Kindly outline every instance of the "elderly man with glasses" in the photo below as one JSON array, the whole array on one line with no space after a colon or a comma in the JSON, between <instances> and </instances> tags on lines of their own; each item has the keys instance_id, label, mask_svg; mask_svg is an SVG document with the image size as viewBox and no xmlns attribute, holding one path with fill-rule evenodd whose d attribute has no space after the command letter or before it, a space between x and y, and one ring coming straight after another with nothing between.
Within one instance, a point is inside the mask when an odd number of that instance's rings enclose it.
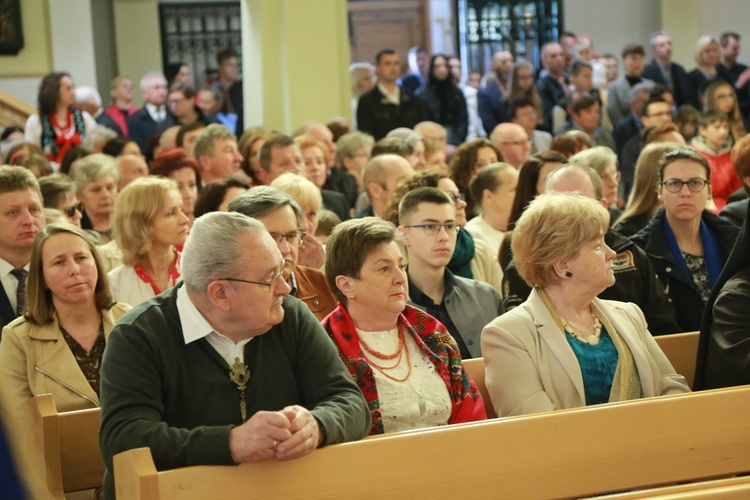
<instances>
[{"instance_id":1,"label":"elderly man with glasses","mask_svg":"<svg viewBox=\"0 0 750 500\"><path fill-rule=\"evenodd\" d=\"M367 404L317 320L299 300L287 296L291 286L283 279L286 266L275 240L261 223L241 214L215 212L197 219L185 244L182 259L183 284L137 306L117 324L110 335L101 370L102 418L99 443L106 465L103 498L114 498L113 456L130 448L149 447L158 470L206 464L231 464L259 460L287 460L299 458L324 445L359 439L368 433L371 423Z\"/></svg>"},{"instance_id":2,"label":"elderly man with glasses","mask_svg":"<svg viewBox=\"0 0 750 500\"><path fill-rule=\"evenodd\" d=\"M283 277L291 288L290 294L303 301L320 321L336 308L337 302L326 281L324 273L314 268L298 265L299 248L305 234L300 228L304 216L298 203L284 192L269 186L259 186L251 189L246 193L234 199L229 205L229 210L251 217L261 222L274 239L285 261Z\"/></svg>"}]
</instances>

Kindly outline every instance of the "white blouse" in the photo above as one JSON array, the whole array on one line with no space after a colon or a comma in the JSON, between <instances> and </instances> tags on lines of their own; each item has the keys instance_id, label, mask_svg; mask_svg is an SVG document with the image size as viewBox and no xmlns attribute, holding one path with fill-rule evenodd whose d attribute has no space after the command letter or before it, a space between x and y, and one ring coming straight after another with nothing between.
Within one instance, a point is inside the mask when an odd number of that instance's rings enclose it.
<instances>
[{"instance_id":1,"label":"white blouse","mask_svg":"<svg viewBox=\"0 0 750 500\"><path fill-rule=\"evenodd\" d=\"M447 386L428 357L421 351L413 337L406 332L405 337L405 347L408 351L411 365L411 373L407 380L400 382L389 379L373 366L373 371L380 404L380 409L385 433L442 425L447 424L453 409ZM358 336L372 349L384 354L397 353L399 342L398 330L368 332L357 329ZM383 367L397 366L392 370L385 370L390 376L399 379L406 377L408 370L406 350L401 357L393 360L383 360L371 355L363 347L363 353L368 362L375 363Z\"/></svg>"}]
</instances>

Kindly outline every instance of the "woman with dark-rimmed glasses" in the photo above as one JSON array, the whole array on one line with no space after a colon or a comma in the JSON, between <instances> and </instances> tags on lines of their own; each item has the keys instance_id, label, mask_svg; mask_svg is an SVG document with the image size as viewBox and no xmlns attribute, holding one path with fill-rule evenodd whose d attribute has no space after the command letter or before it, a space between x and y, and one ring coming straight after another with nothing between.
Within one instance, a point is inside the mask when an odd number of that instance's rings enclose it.
<instances>
[{"instance_id":1,"label":"woman with dark-rimmed glasses","mask_svg":"<svg viewBox=\"0 0 750 500\"><path fill-rule=\"evenodd\" d=\"M680 148L665 153L660 162L658 194L663 207L640 232L630 238L646 251L656 272L673 302L680 327L686 332L700 329L702 313L706 302L732 248L738 233L737 227L705 210L712 197L709 166L704 157L690 149Z\"/></svg>"}]
</instances>

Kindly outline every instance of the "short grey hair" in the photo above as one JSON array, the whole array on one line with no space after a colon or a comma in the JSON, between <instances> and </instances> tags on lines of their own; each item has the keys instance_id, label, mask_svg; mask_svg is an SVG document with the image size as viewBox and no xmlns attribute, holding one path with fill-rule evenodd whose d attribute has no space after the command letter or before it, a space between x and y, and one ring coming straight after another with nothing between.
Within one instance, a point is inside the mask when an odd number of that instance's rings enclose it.
<instances>
[{"instance_id":1,"label":"short grey hair","mask_svg":"<svg viewBox=\"0 0 750 500\"><path fill-rule=\"evenodd\" d=\"M157 70L147 72L141 79L140 82L140 89L145 90L150 80L158 78L164 80L162 81L167 82L165 75L161 72Z\"/></svg>"},{"instance_id":2,"label":"short grey hair","mask_svg":"<svg viewBox=\"0 0 750 500\"><path fill-rule=\"evenodd\" d=\"M114 158L108 155L101 153L86 156L73 164L70 171L70 176L76 186L76 194L81 195L86 185L91 182L95 182L105 176L110 176L116 184L119 180L120 176L118 167Z\"/></svg>"},{"instance_id":3,"label":"short grey hair","mask_svg":"<svg viewBox=\"0 0 750 500\"><path fill-rule=\"evenodd\" d=\"M655 45L655 39L660 36L669 36L667 32L662 30L660 30L652 33L649 38L649 45L652 47L656 46Z\"/></svg>"},{"instance_id":4,"label":"short grey hair","mask_svg":"<svg viewBox=\"0 0 750 500\"><path fill-rule=\"evenodd\" d=\"M267 233L265 227L258 221L239 213L233 212L212 212L202 216L195 220L185 244L181 257L181 268L182 278L188 290L197 293L205 294L209 285L214 280L234 274L237 264L240 260L243 250L238 243L239 237L245 234L258 235Z\"/></svg>"},{"instance_id":5,"label":"short grey hair","mask_svg":"<svg viewBox=\"0 0 750 500\"><path fill-rule=\"evenodd\" d=\"M339 167L343 167L343 160L346 158L354 158L359 150L366 147L372 148L374 144L374 139L371 135L358 131L343 134L336 143L337 147L337 156L336 160Z\"/></svg>"},{"instance_id":6,"label":"short grey hair","mask_svg":"<svg viewBox=\"0 0 750 500\"><path fill-rule=\"evenodd\" d=\"M628 100L631 102L636 98L637 94L642 92L649 93L652 91L655 85L652 81L645 81L637 84L630 88L628 92Z\"/></svg>"},{"instance_id":7,"label":"short grey hair","mask_svg":"<svg viewBox=\"0 0 750 500\"><path fill-rule=\"evenodd\" d=\"M96 148L97 144L103 147L109 140L114 139L118 137L117 133L113 130L105 126L99 125L92 130L85 134L85 137L81 146L89 153L93 152Z\"/></svg>"},{"instance_id":8,"label":"short grey hair","mask_svg":"<svg viewBox=\"0 0 750 500\"><path fill-rule=\"evenodd\" d=\"M193 156L197 161L202 155L206 155L210 157L214 156L214 139L232 139L236 140L235 136L228 128L221 124L214 123L209 125L204 129L200 133L195 140L193 148Z\"/></svg>"},{"instance_id":9,"label":"short grey hair","mask_svg":"<svg viewBox=\"0 0 750 500\"><path fill-rule=\"evenodd\" d=\"M98 90L93 87L87 86L80 86L75 88L74 92L75 98L75 103L92 103L100 107L102 106L102 100Z\"/></svg>"},{"instance_id":10,"label":"short grey hair","mask_svg":"<svg viewBox=\"0 0 750 500\"><path fill-rule=\"evenodd\" d=\"M292 197L280 190L269 186L258 186L252 188L245 193L233 199L228 206L229 212L237 212L250 217L257 218L266 216L285 206L291 207L297 220L298 228L302 222L302 211L299 205Z\"/></svg>"}]
</instances>

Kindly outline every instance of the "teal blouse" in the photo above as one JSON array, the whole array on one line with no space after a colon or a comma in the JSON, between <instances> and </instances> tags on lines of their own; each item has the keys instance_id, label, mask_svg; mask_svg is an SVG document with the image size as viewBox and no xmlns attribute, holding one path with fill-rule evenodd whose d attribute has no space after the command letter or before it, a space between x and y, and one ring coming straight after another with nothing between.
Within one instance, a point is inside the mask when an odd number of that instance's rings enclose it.
<instances>
[{"instance_id":1,"label":"teal blouse","mask_svg":"<svg viewBox=\"0 0 750 500\"><path fill-rule=\"evenodd\" d=\"M602 326L600 341L597 345L592 345L581 342L566 332L565 336L579 362L583 379L586 402L586 406L605 403L609 401L612 383L619 357L616 347L606 329Z\"/></svg>"}]
</instances>

